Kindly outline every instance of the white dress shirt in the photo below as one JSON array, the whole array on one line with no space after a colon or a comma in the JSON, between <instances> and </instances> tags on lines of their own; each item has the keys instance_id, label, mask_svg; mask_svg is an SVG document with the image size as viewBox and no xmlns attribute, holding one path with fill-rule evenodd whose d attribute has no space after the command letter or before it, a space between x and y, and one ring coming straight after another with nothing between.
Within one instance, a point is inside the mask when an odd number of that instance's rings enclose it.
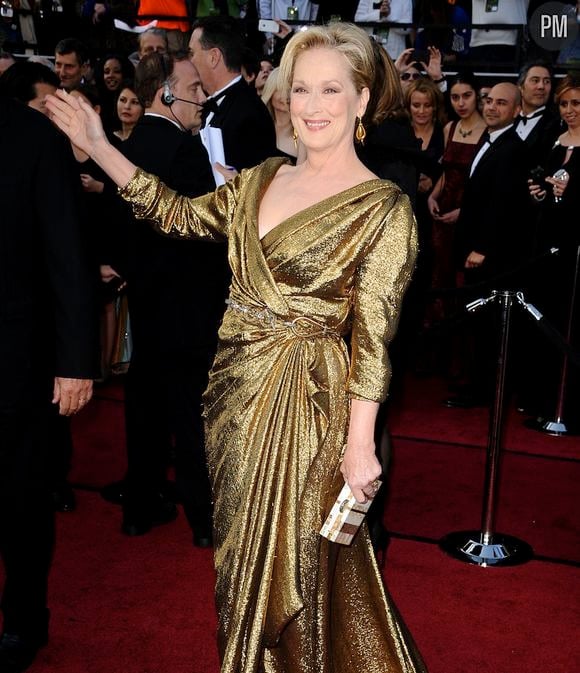
<instances>
[{"instance_id":1,"label":"white dress shirt","mask_svg":"<svg viewBox=\"0 0 580 673\"><path fill-rule=\"evenodd\" d=\"M474 159L471 166L470 173L470 177L472 176L478 164L491 145L505 132L510 129L513 125L513 123L507 126L497 130L490 132L489 136L489 140L486 141L479 150Z\"/></svg>"},{"instance_id":2,"label":"white dress shirt","mask_svg":"<svg viewBox=\"0 0 580 673\"><path fill-rule=\"evenodd\" d=\"M521 118L516 125L516 132L522 140L526 140L537 124L546 108L546 106L542 106L529 115L522 115L526 120L525 124Z\"/></svg>"},{"instance_id":3,"label":"white dress shirt","mask_svg":"<svg viewBox=\"0 0 580 673\"><path fill-rule=\"evenodd\" d=\"M222 102L224 97L223 95L225 91L242 79L242 75L238 75L229 82L226 86L209 96L208 95L208 100L213 99L215 100L218 107ZM204 126L209 126L210 123L214 115L213 111L208 114Z\"/></svg>"}]
</instances>

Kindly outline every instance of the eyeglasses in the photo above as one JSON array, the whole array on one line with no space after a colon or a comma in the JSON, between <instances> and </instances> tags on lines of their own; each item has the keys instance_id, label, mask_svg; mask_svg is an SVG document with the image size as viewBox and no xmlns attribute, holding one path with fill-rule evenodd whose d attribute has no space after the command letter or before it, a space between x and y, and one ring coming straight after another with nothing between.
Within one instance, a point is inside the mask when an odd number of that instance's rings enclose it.
<instances>
[{"instance_id":1,"label":"eyeglasses","mask_svg":"<svg viewBox=\"0 0 580 673\"><path fill-rule=\"evenodd\" d=\"M408 81L409 79L416 80L423 78L421 74L416 72L410 73L412 72L405 72L400 75L400 79L403 81Z\"/></svg>"}]
</instances>

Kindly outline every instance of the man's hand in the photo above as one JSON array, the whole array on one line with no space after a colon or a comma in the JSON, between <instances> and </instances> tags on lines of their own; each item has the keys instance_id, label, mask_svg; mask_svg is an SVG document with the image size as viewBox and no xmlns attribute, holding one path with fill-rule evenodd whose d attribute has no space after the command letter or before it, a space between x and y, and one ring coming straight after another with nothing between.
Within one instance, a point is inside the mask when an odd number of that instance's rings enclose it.
<instances>
[{"instance_id":1,"label":"man's hand","mask_svg":"<svg viewBox=\"0 0 580 673\"><path fill-rule=\"evenodd\" d=\"M73 415L82 409L92 397L93 389L93 381L90 379L79 379L55 377L52 404L59 404L59 414L65 416Z\"/></svg>"},{"instance_id":2,"label":"man's hand","mask_svg":"<svg viewBox=\"0 0 580 673\"><path fill-rule=\"evenodd\" d=\"M454 224L458 220L460 213L460 209L458 208L441 215L437 215L434 219L442 223L447 224Z\"/></svg>"},{"instance_id":3,"label":"man's hand","mask_svg":"<svg viewBox=\"0 0 580 673\"><path fill-rule=\"evenodd\" d=\"M280 19L274 19L279 26L279 31L275 34L279 39L283 39L293 32L293 28L287 23Z\"/></svg>"},{"instance_id":4,"label":"man's hand","mask_svg":"<svg viewBox=\"0 0 580 673\"><path fill-rule=\"evenodd\" d=\"M84 191L91 193L103 193L104 189L104 183L96 180L88 174L80 174L81 183Z\"/></svg>"},{"instance_id":5,"label":"man's hand","mask_svg":"<svg viewBox=\"0 0 580 673\"><path fill-rule=\"evenodd\" d=\"M233 179L238 175L238 171L233 167L225 166L218 162L214 162L214 166L218 173L219 173L224 177L227 182Z\"/></svg>"},{"instance_id":6,"label":"man's hand","mask_svg":"<svg viewBox=\"0 0 580 673\"><path fill-rule=\"evenodd\" d=\"M483 263L485 259L485 255L480 254L473 250L468 256L466 260L464 265L466 269L472 268L476 268L480 267Z\"/></svg>"}]
</instances>

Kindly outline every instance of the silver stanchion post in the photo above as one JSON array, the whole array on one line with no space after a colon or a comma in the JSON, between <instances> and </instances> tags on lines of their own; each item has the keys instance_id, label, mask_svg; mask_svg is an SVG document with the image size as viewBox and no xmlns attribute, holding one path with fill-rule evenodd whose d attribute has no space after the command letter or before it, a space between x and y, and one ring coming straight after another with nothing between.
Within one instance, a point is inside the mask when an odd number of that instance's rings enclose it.
<instances>
[{"instance_id":1,"label":"silver stanchion post","mask_svg":"<svg viewBox=\"0 0 580 673\"><path fill-rule=\"evenodd\" d=\"M440 541L440 546L445 552L462 561L483 566L500 566L521 564L529 560L533 555L532 548L525 542L511 536L494 532L497 493L499 482L499 468L504 422L504 401L511 316L514 300L520 301L521 293L514 291L493 291L489 297L472 302L466 307L470 311L474 311L491 302L499 302L501 310L501 336L497 362L495 394L490 416L481 527L480 531L462 531L450 533Z\"/></svg>"},{"instance_id":2,"label":"silver stanchion post","mask_svg":"<svg viewBox=\"0 0 580 673\"><path fill-rule=\"evenodd\" d=\"M526 422L526 426L546 433L555 436L560 436L577 434L577 428L573 429L565 420L565 414L564 409L566 398L566 393L569 370L569 360L568 353L564 353L561 370L555 414L553 418L546 419L542 417ZM571 344L574 320L575 316L575 306L578 287L578 281L580 273L580 246L578 246L576 253L576 259L570 301L566 333L565 337L568 344Z\"/></svg>"}]
</instances>

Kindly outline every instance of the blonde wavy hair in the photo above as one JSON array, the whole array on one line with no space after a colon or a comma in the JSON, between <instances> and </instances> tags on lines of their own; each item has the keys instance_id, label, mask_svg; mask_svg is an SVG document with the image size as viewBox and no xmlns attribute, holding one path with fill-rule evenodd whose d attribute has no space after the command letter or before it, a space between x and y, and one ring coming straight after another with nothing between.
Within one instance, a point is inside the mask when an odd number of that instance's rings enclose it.
<instances>
[{"instance_id":1,"label":"blonde wavy hair","mask_svg":"<svg viewBox=\"0 0 580 673\"><path fill-rule=\"evenodd\" d=\"M442 124L446 122L443 97L440 90L434 82L426 77L413 82L407 89L404 95L407 109L411 115L411 99L413 92L421 93L427 96L433 108L433 121L438 121Z\"/></svg>"},{"instance_id":2,"label":"blonde wavy hair","mask_svg":"<svg viewBox=\"0 0 580 673\"><path fill-rule=\"evenodd\" d=\"M334 50L345 56L349 66L352 81L358 94L366 87L370 89L374 86L375 74L375 63L371 41L368 35L364 31L353 24L345 23L333 23L326 26L311 26L307 30L296 33L289 42L283 54L279 69L280 73L280 91L289 98L296 61L301 54L310 49L323 48Z\"/></svg>"},{"instance_id":3,"label":"blonde wavy hair","mask_svg":"<svg viewBox=\"0 0 580 673\"><path fill-rule=\"evenodd\" d=\"M275 93L280 90L280 68L277 67L272 70L265 83L262 93L261 99L268 109L273 119L275 119L275 114L272 102L272 98Z\"/></svg>"}]
</instances>

